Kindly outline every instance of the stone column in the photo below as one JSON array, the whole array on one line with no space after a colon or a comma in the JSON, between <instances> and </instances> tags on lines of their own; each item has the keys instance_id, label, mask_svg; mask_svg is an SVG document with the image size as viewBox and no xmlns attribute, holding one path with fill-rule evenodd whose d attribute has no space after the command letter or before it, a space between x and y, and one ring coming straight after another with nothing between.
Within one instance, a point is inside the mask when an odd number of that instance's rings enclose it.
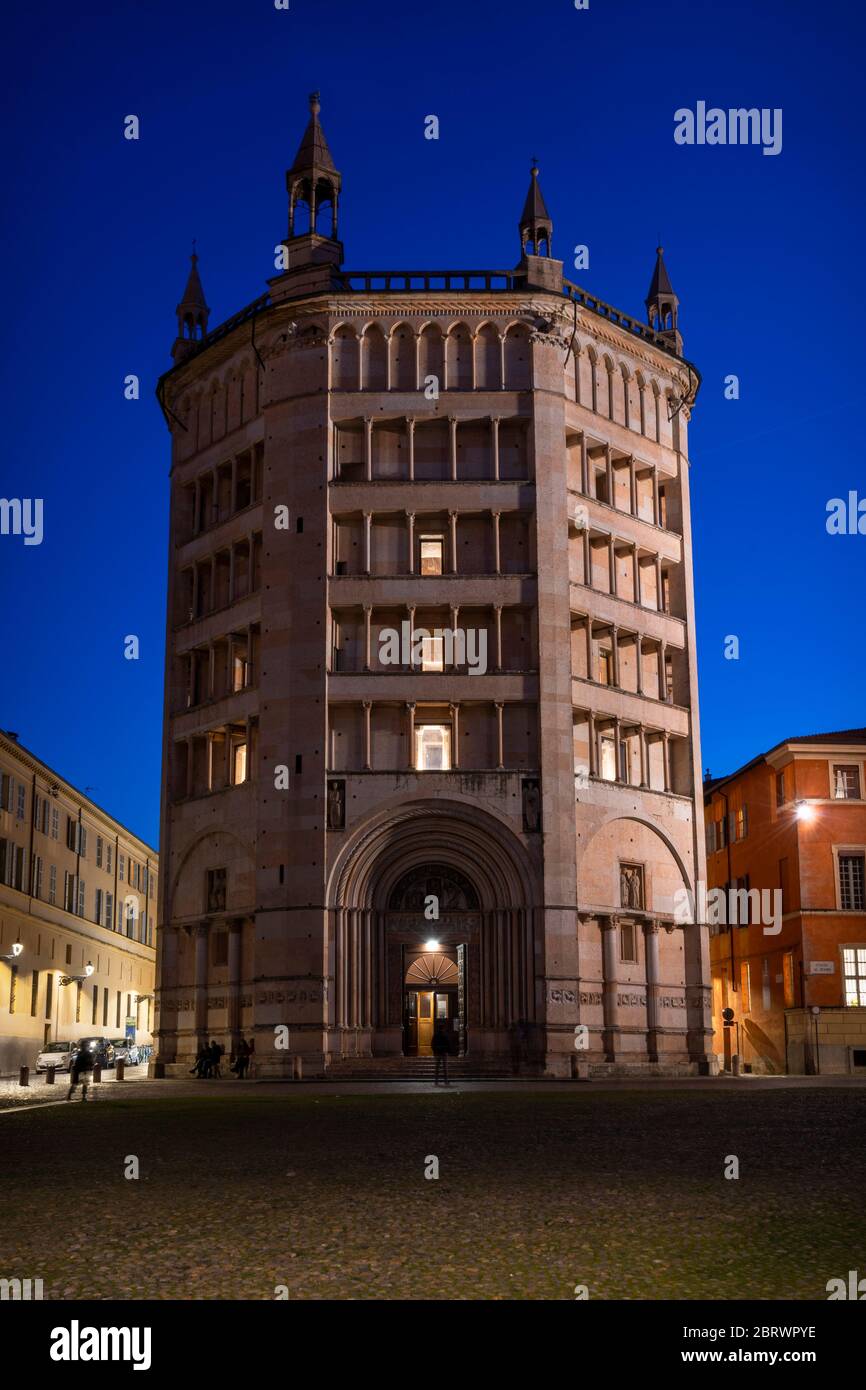
<instances>
[{"instance_id":1,"label":"stone column","mask_svg":"<svg viewBox=\"0 0 866 1390\"><path fill-rule=\"evenodd\" d=\"M415 462L414 446L415 432L415 418L410 416L407 420L408 442L408 466L409 480L414 482L415 474L414 468Z\"/></svg>"},{"instance_id":2,"label":"stone column","mask_svg":"<svg viewBox=\"0 0 866 1390\"><path fill-rule=\"evenodd\" d=\"M670 761L669 736L666 730L663 734L663 752L664 774L664 788L667 793L672 790L671 784Z\"/></svg>"},{"instance_id":3,"label":"stone column","mask_svg":"<svg viewBox=\"0 0 866 1390\"><path fill-rule=\"evenodd\" d=\"M606 443L605 448L605 461L608 496L608 503L612 508L614 505L614 477L612 461L612 453L610 445Z\"/></svg>"},{"instance_id":4,"label":"stone column","mask_svg":"<svg viewBox=\"0 0 866 1390\"><path fill-rule=\"evenodd\" d=\"M364 670L368 672L372 669L371 660L371 627L372 605L364 605L365 639L365 651Z\"/></svg>"},{"instance_id":5,"label":"stone column","mask_svg":"<svg viewBox=\"0 0 866 1390\"><path fill-rule=\"evenodd\" d=\"M640 757L641 767L641 787L646 789L649 785L648 752L647 747L646 732L644 726L640 724L639 729Z\"/></svg>"},{"instance_id":6,"label":"stone column","mask_svg":"<svg viewBox=\"0 0 866 1390\"><path fill-rule=\"evenodd\" d=\"M587 524L583 530L583 551L584 573L584 583L588 588L593 588L592 570L591 539L589 525Z\"/></svg>"},{"instance_id":7,"label":"stone column","mask_svg":"<svg viewBox=\"0 0 866 1390\"><path fill-rule=\"evenodd\" d=\"M415 750L414 746L415 728L415 702L406 702L406 707L408 714L408 734L409 742L408 767L413 770L415 766Z\"/></svg>"},{"instance_id":8,"label":"stone column","mask_svg":"<svg viewBox=\"0 0 866 1390\"><path fill-rule=\"evenodd\" d=\"M637 500L636 469L634 456L629 458L629 485L630 511L633 516L637 516ZM626 388L626 400L629 395Z\"/></svg>"},{"instance_id":9,"label":"stone column","mask_svg":"<svg viewBox=\"0 0 866 1390\"><path fill-rule=\"evenodd\" d=\"M619 632L618 625L612 625L611 630L612 660L612 665L613 683L615 687L620 688Z\"/></svg>"},{"instance_id":10,"label":"stone column","mask_svg":"<svg viewBox=\"0 0 866 1390\"><path fill-rule=\"evenodd\" d=\"M612 534L608 536L609 581L611 595L616 596L617 592L616 558L615 543L615 538Z\"/></svg>"},{"instance_id":11,"label":"stone column","mask_svg":"<svg viewBox=\"0 0 866 1390\"><path fill-rule=\"evenodd\" d=\"M455 703L451 703L449 707L451 716L452 726L452 730L451 765L455 770L459 768L459 704Z\"/></svg>"},{"instance_id":12,"label":"stone column","mask_svg":"<svg viewBox=\"0 0 866 1390\"><path fill-rule=\"evenodd\" d=\"M500 519L501 513L494 510L491 514L493 520L494 532L494 573L498 575L501 574L500 526Z\"/></svg>"},{"instance_id":13,"label":"stone column","mask_svg":"<svg viewBox=\"0 0 866 1390\"><path fill-rule=\"evenodd\" d=\"M656 584L657 602L657 608L660 613L664 611L661 562L661 557L656 554L655 561Z\"/></svg>"},{"instance_id":14,"label":"stone column","mask_svg":"<svg viewBox=\"0 0 866 1390\"><path fill-rule=\"evenodd\" d=\"M661 526L658 471L655 467L652 470L653 508L653 512L654 522L656 526Z\"/></svg>"},{"instance_id":15,"label":"stone column","mask_svg":"<svg viewBox=\"0 0 866 1390\"><path fill-rule=\"evenodd\" d=\"M449 416L450 434L450 474L452 482L457 480L457 417L453 416Z\"/></svg>"},{"instance_id":16,"label":"stone column","mask_svg":"<svg viewBox=\"0 0 866 1390\"><path fill-rule=\"evenodd\" d=\"M364 765L363 770L367 771L371 770L371 717L372 701L363 701L364 719Z\"/></svg>"},{"instance_id":17,"label":"stone column","mask_svg":"<svg viewBox=\"0 0 866 1390\"><path fill-rule=\"evenodd\" d=\"M192 737L188 737L184 740L187 750L186 777L186 788L185 795L188 797L192 796L194 783L194 741Z\"/></svg>"},{"instance_id":18,"label":"stone column","mask_svg":"<svg viewBox=\"0 0 866 1390\"><path fill-rule=\"evenodd\" d=\"M635 634L635 641L636 679L636 689L639 696L644 694L643 682L642 653L643 640L641 634Z\"/></svg>"},{"instance_id":19,"label":"stone column","mask_svg":"<svg viewBox=\"0 0 866 1390\"><path fill-rule=\"evenodd\" d=\"M229 548L229 571L228 594L228 603L234 602L235 592L236 570L236 548L233 543Z\"/></svg>"},{"instance_id":20,"label":"stone column","mask_svg":"<svg viewBox=\"0 0 866 1390\"><path fill-rule=\"evenodd\" d=\"M457 510L449 510L450 540L450 572L455 575L458 571L457 558Z\"/></svg>"},{"instance_id":21,"label":"stone column","mask_svg":"<svg viewBox=\"0 0 866 1390\"><path fill-rule=\"evenodd\" d=\"M658 1062L659 996L659 943L658 936L659 926L657 920L644 921L643 927L645 940L647 1019L647 1054L650 1062Z\"/></svg>"},{"instance_id":22,"label":"stone column","mask_svg":"<svg viewBox=\"0 0 866 1390\"><path fill-rule=\"evenodd\" d=\"M194 484L194 512L192 534L197 536L201 529L201 481L199 476L196 476Z\"/></svg>"},{"instance_id":23,"label":"stone column","mask_svg":"<svg viewBox=\"0 0 866 1390\"><path fill-rule=\"evenodd\" d=\"M617 920L612 916L599 917L599 923L602 935L603 961L603 1047L606 1061L615 1063L619 1026L619 1017L616 944L617 934Z\"/></svg>"},{"instance_id":24,"label":"stone column","mask_svg":"<svg viewBox=\"0 0 866 1390\"><path fill-rule=\"evenodd\" d=\"M632 548L633 560L634 590L634 600L636 604L642 604L642 591L640 571L639 547L635 543Z\"/></svg>"},{"instance_id":25,"label":"stone column","mask_svg":"<svg viewBox=\"0 0 866 1390\"><path fill-rule=\"evenodd\" d=\"M581 437L581 491L585 496L589 496L588 461L588 455L586 437L585 432Z\"/></svg>"},{"instance_id":26,"label":"stone column","mask_svg":"<svg viewBox=\"0 0 866 1390\"><path fill-rule=\"evenodd\" d=\"M592 632L592 618L588 614L585 621L587 679L594 680L594 648Z\"/></svg>"},{"instance_id":27,"label":"stone column","mask_svg":"<svg viewBox=\"0 0 866 1390\"><path fill-rule=\"evenodd\" d=\"M500 477L499 431L499 427L500 421L499 417L491 417L494 480L499 481Z\"/></svg>"},{"instance_id":28,"label":"stone column","mask_svg":"<svg viewBox=\"0 0 866 1390\"><path fill-rule=\"evenodd\" d=\"M408 617L409 631L409 638L408 663L410 672L414 671L414 642L416 606L413 604L409 604L406 609Z\"/></svg>"},{"instance_id":29,"label":"stone column","mask_svg":"<svg viewBox=\"0 0 866 1390\"><path fill-rule=\"evenodd\" d=\"M411 575L415 573L414 555L414 528L415 512L406 512L408 539L408 571Z\"/></svg>"},{"instance_id":30,"label":"stone column","mask_svg":"<svg viewBox=\"0 0 866 1390\"><path fill-rule=\"evenodd\" d=\"M209 920L205 919L195 926L194 988L194 1013L196 1038L199 1045L207 1040L208 1014L207 997Z\"/></svg>"},{"instance_id":31,"label":"stone column","mask_svg":"<svg viewBox=\"0 0 866 1390\"><path fill-rule=\"evenodd\" d=\"M364 417L365 435L365 481L372 481L373 472L372 465L372 447L373 421L372 417Z\"/></svg>"},{"instance_id":32,"label":"stone column","mask_svg":"<svg viewBox=\"0 0 866 1390\"><path fill-rule=\"evenodd\" d=\"M502 668L502 605L496 605L494 610L495 612L495 668L498 673Z\"/></svg>"},{"instance_id":33,"label":"stone column","mask_svg":"<svg viewBox=\"0 0 866 1390\"><path fill-rule=\"evenodd\" d=\"M666 643L660 640L658 650L658 695L660 700L667 702L666 659Z\"/></svg>"},{"instance_id":34,"label":"stone column","mask_svg":"<svg viewBox=\"0 0 866 1390\"><path fill-rule=\"evenodd\" d=\"M366 511L363 513L364 525L364 573L368 575L371 573L371 538L372 516L371 512Z\"/></svg>"},{"instance_id":35,"label":"stone column","mask_svg":"<svg viewBox=\"0 0 866 1390\"><path fill-rule=\"evenodd\" d=\"M455 672L458 668L458 664L456 659L457 647L457 632L459 617L459 606L450 605L450 621L452 640L452 652L451 669ZM445 664L443 659L443 665Z\"/></svg>"},{"instance_id":36,"label":"stone column","mask_svg":"<svg viewBox=\"0 0 866 1390\"><path fill-rule=\"evenodd\" d=\"M591 711L588 711L588 734L589 756L589 771L591 776L597 775L597 754L595 714Z\"/></svg>"},{"instance_id":37,"label":"stone column","mask_svg":"<svg viewBox=\"0 0 866 1390\"><path fill-rule=\"evenodd\" d=\"M497 770L504 769L504 740L503 717L503 702L495 702L497 722Z\"/></svg>"}]
</instances>

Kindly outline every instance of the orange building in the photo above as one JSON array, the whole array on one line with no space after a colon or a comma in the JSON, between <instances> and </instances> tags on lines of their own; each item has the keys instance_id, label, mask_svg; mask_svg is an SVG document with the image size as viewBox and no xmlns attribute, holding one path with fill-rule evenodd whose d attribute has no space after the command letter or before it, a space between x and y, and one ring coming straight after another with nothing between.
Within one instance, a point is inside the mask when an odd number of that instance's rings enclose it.
<instances>
[{"instance_id":1,"label":"orange building","mask_svg":"<svg viewBox=\"0 0 866 1390\"><path fill-rule=\"evenodd\" d=\"M787 739L728 776L704 781L707 852L707 919L710 923L714 1045L721 1066L765 1073L866 1072L866 728ZM724 1009L732 1010L732 1026L724 1027Z\"/></svg>"}]
</instances>

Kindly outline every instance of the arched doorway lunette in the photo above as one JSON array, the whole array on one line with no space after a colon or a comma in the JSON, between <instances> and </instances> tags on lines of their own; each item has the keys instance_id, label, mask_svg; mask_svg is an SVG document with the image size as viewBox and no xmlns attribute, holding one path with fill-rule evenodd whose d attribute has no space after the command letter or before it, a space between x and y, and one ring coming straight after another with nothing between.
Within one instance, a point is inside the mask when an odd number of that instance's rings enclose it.
<instances>
[{"instance_id":1,"label":"arched doorway lunette","mask_svg":"<svg viewBox=\"0 0 866 1390\"><path fill-rule=\"evenodd\" d=\"M409 1016L416 1001L408 991L421 985L410 976L431 938L456 968L458 999L439 1000L431 984L432 1004L454 1028L462 1048L497 1051L508 1048L508 1029L516 1020L534 1018L535 907L540 901L534 868L524 848L509 827L484 810L455 801L404 802L385 809L357 830L334 863L329 886L329 968L335 983L329 1008L335 1048L345 1051L347 1032L349 1050L396 1054L415 1050L408 1040ZM423 903L433 892L438 915L425 915Z\"/></svg>"}]
</instances>

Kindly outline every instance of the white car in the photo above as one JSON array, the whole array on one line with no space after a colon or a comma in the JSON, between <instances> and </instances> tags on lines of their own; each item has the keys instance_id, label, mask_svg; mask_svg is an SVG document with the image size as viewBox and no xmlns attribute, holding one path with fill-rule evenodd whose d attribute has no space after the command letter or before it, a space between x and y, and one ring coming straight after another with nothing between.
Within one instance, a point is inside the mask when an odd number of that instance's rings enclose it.
<instances>
[{"instance_id":1,"label":"white car","mask_svg":"<svg viewBox=\"0 0 866 1390\"><path fill-rule=\"evenodd\" d=\"M46 1071L50 1066L59 1071L69 1071L70 1063L76 1045L72 1041L48 1043L39 1053L36 1062L36 1071Z\"/></svg>"}]
</instances>

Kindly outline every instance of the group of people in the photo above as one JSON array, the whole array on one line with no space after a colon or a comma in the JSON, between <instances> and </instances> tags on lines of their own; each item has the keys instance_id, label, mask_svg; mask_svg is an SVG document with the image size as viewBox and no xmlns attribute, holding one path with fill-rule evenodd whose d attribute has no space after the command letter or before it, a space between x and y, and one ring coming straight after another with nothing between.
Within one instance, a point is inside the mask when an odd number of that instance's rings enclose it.
<instances>
[{"instance_id":1,"label":"group of people","mask_svg":"<svg viewBox=\"0 0 866 1390\"><path fill-rule=\"evenodd\" d=\"M190 1074L205 1079L221 1079L221 1063L226 1049L214 1039L200 1048L194 1065L190 1070ZM230 1070L235 1074L237 1079L245 1079L254 1053L254 1038L247 1042L242 1036L234 1049Z\"/></svg>"}]
</instances>

